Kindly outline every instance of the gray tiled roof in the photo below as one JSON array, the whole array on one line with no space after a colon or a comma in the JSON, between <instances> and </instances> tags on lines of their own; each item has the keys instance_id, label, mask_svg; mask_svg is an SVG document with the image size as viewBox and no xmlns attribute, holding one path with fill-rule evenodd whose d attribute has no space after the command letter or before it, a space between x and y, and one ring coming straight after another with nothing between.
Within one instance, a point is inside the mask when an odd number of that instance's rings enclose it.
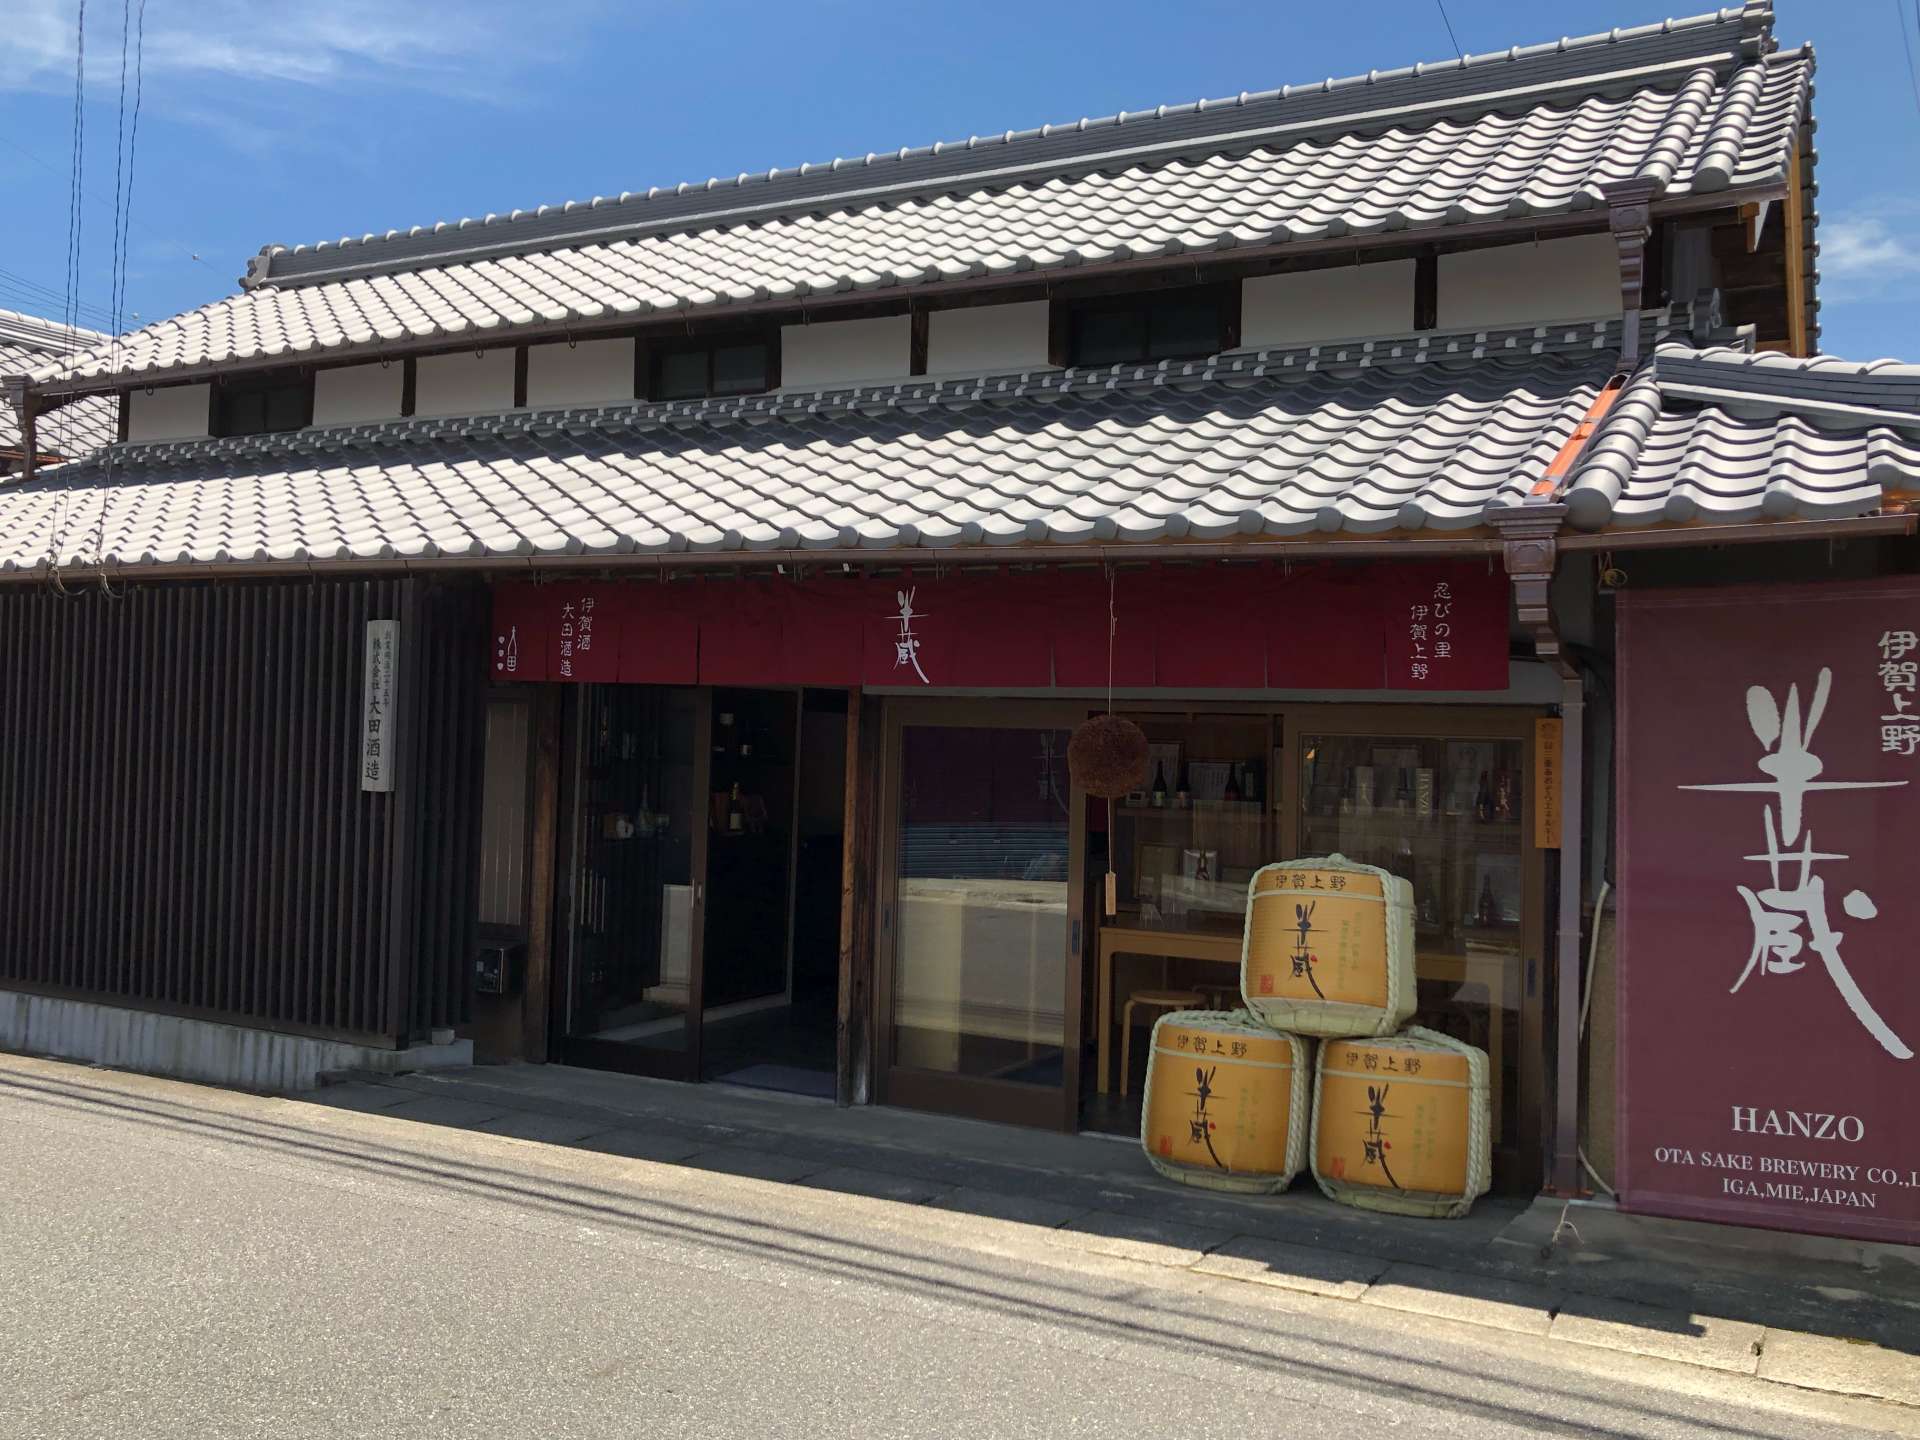
<instances>
[{"instance_id":1,"label":"gray tiled roof","mask_svg":"<svg viewBox=\"0 0 1920 1440\"><path fill-rule=\"evenodd\" d=\"M1116 120L750 179L374 238L330 249L270 254L261 286L136 332L122 349L119 370L145 375L181 367L337 353L443 338L480 343L496 332L718 309L741 303L933 285L949 280L1506 219L1568 215L1604 204L1603 185L1650 178L1667 197L1782 183L1811 84L1811 51L1768 54L1770 8L1748 8L1579 41ZM109 354L98 350L74 367L83 379L115 373Z\"/></svg>"},{"instance_id":2,"label":"gray tiled roof","mask_svg":"<svg viewBox=\"0 0 1920 1440\"><path fill-rule=\"evenodd\" d=\"M1854 516L1880 508L1890 493L1910 496L1920 489L1920 366L1887 360L1858 363L1823 357L1804 359L1718 347L1703 349L1666 345L1635 375L1582 455L1568 491L1569 520L1582 528Z\"/></svg>"},{"instance_id":3,"label":"gray tiled roof","mask_svg":"<svg viewBox=\"0 0 1920 1440\"><path fill-rule=\"evenodd\" d=\"M723 556L782 551L1023 546L1472 530L1491 506L1520 504L1618 365L1619 321L1240 353L1204 362L865 387L820 393L400 422L234 440L116 447L110 481L101 458L0 494L0 571L39 568L53 551L69 564L117 566L328 561L618 557L697 551ZM1692 401L1661 402L1659 367L1695 358L1736 380L1756 370L1743 353L1660 348L1602 427L1570 497L1582 515L1644 524L1641 467L1671 494L1721 458L1726 426ZM1736 464L1723 484L1754 515L1861 513L1880 504L1882 489L1920 492L1920 444L1880 438L1891 425L1830 429L1819 475L1792 437L1804 402L1790 395L1775 421L1739 421L1755 439L1771 423L1775 473ZM1689 329L1679 310L1645 327L1648 341ZM1624 468L1631 482L1624 500L1605 489Z\"/></svg>"},{"instance_id":4,"label":"gray tiled roof","mask_svg":"<svg viewBox=\"0 0 1920 1440\"><path fill-rule=\"evenodd\" d=\"M63 354L74 348L85 349L110 339L101 332L62 324L15 311L0 309L0 376L23 375L46 364L50 356ZM78 400L58 409L42 420L36 432L37 447L43 455L82 456L114 440L117 424L117 405L109 396ZM18 414L8 405L0 402L0 457L23 453L24 437Z\"/></svg>"}]
</instances>

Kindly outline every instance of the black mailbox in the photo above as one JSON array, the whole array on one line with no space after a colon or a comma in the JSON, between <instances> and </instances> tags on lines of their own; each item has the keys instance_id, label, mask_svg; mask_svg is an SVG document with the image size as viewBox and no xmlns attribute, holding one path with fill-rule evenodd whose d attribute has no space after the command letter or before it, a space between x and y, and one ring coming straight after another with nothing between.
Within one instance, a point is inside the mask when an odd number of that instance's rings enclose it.
<instances>
[{"instance_id":1,"label":"black mailbox","mask_svg":"<svg viewBox=\"0 0 1920 1440\"><path fill-rule=\"evenodd\" d=\"M475 957L474 988L478 994L506 995L515 992L520 987L524 946L521 942L488 942L480 945Z\"/></svg>"}]
</instances>

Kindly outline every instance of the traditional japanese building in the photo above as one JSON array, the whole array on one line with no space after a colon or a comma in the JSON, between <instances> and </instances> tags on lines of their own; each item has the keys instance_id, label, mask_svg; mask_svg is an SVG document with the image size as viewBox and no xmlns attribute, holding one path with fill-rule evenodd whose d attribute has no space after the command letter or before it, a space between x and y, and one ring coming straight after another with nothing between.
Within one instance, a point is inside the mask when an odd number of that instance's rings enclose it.
<instances>
[{"instance_id":1,"label":"traditional japanese building","mask_svg":"<svg viewBox=\"0 0 1920 1440\"><path fill-rule=\"evenodd\" d=\"M39 418L36 463L44 466L84 457L114 439L118 405L111 395L89 396L52 409ZM0 309L0 375L22 374L61 356L92 349L109 341L107 334ZM27 467L19 408L0 405L0 480Z\"/></svg>"},{"instance_id":2,"label":"traditional japanese building","mask_svg":"<svg viewBox=\"0 0 1920 1440\"><path fill-rule=\"evenodd\" d=\"M1168 1002L1234 994L1248 877L1263 862L1335 851L1406 875L1417 895L1419 1020L1489 1052L1498 1186L1575 1193L1604 1178L1643 1209L1842 1230L1846 1205L1725 1189L1699 1153L1858 1161L1881 1239L1920 1234L1920 1186L1864 1178L1920 1165L1908 1139L1838 1135L1841 1085L1915 1099L1910 1069L1847 996L1852 983L1886 1034L1920 1042L1920 983L1869 944L1910 902L1861 858L1909 833L1904 787L1911 687L1920 370L1819 355L1811 48L1779 48L1767 4L1453 61L258 254L235 295L27 373L13 388L29 456L53 406L117 396L121 438L96 455L0 485L1 1043L162 1066L265 1084L462 1039L483 1054L753 1084L1070 1129L1137 1126L1142 1031ZM1111 805L1074 788L1066 737L1110 704L1148 732L1146 786Z\"/></svg>"}]
</instances>

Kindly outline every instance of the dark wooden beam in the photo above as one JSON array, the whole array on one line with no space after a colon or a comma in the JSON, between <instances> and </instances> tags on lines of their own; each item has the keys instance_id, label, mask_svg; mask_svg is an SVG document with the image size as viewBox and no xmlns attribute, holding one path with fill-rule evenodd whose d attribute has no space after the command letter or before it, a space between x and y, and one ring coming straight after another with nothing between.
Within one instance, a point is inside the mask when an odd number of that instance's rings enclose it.
<instances>
[{"instance_id":1,"label":"dark wooden beam","mask_svg":"<svg viewBox=\"0 0 1920 1440\"><path fill-rule=\"evenodd\" d=\"M529 348L525 343L514 347L513 407L517 409L527 407L528 398Z\"/></svg>"},{"instance_id":2,"label":"dark wooden beam","mask_svg":"<svg viewBox=\"0 0 1920 1440\"><path fill-rule=\"evenodd\" d=\"M856 688L848 692L841 919L837 1013L836 1102L842 1106L869 1103L873 1095L873 1032L880 811L879 797L882 755L881 703Z\"/></svg>"},{"instance_id":3,"label":"dark wooden beam","mask_svg":"<svg viewBox=\"0 0 1920 1440\"><path fill-rule=\"evenodd\" d=\"M521 1055L530 1062L543 1063L548 1059L553 976L555 882L557 859L559 752L559 688L554 685L542 685L533 703L532 823L530 841L530 870L527 948L521 1011Z\"/></svg>"},{"instance_id":4,"label":"dark wooden beam","mask_svg":"<svg viewBox=\"0 0 1920 1440\"><path fill-rule=\"evenodd\" d=\"M910 310L910 374L916 376L927 375L930 313L926 307L915 307Z\"/></svg>"},{"instance_id":5,"label":"dark wooden beam","mask_svg":"<svg viewBox=\"0 0 1920 1440\"><path fill-rule=\"evenodd\" d=\"M1434 246L1425 246L1415 257L1415 271L1413 329L1418 330L1432 330L1438 327L1438 252Z\"/></svg>"}]
</instances>

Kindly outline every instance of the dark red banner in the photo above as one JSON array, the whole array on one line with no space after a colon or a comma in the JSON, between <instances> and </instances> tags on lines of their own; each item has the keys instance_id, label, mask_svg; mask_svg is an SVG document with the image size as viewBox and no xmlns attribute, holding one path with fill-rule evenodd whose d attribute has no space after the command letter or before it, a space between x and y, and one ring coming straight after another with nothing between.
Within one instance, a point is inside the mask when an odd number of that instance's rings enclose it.
<instances>
[{"instance_id":1,"label":"dark red banner","mask_svg":"<svg viewBox=\"0 0 1920 1440\"><path fill-rule=\"evenodd\" d=\"M1620 607L1619 974L1622 1203L1637 1211L1910 1243L1920 1242L1920 967L1913 962L1920 893L1911 876L1920 833L1920 580L1897 580L1623 595Z\"/></svg>"},{"instance_id":2,"label":"dark red banner","mask_svg":"<svg viewBox=\"0 0 1920 1440\"><path fill-rule=\"evenodd\" d=\"M1112 638L1112 679L1118 688L1504 690L1508 681L1507 581L1483 563L1399 565L1383 564L1286 568L1271 564L1170 567L1123 571L1112 584L1099 570L1013 574L909 572L889 579L841 578L797 583L784 578L519 582L495 585L492 675L495 680L1015 689L1098 688L1108 680L1108 599L1119 619Z\"/></svg>"}]
</instances>

